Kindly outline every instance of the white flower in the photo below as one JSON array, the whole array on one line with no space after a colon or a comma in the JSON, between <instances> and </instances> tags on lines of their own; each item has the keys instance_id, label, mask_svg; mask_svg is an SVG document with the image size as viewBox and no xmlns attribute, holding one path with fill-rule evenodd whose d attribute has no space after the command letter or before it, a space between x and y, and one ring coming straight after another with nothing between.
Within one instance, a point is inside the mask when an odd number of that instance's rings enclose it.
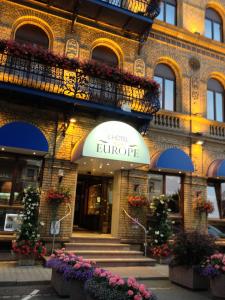
<instances>
[{"instance_id":1,"label":"white flower","mask_svg":"<svg viewBox=\"0 0 225 300\"><path fill-rule=\"evenodd\" d=\"M159 231L155 231L155 234L158 235L159 235Z\"/></svg>"},{"instance_id":2,"label":"white flower","mask_svg":"<svg viewBox=\"0 0 225 300\"><path fill-rule=\"evenodd\" d=\"M163 237L165 235L161 234L160 233L160 237Z\"/></svg>"},{"instance_id":3,"label":"white flower","mask_svg":"<svg viewBox=\"0 0 225 300\"><path fill-rule=\"evenodd\" d=\"M156 243L158 243L158 240L156 239L153 241Z\"/></svg>"},{"instance_id":4,"label":"white flower","mask_svg":"<svg viewBox=\"0 0 225 300\"><path fill-rule=\"evenodd\" d=\"M42 221L40 221L40 225L43 226L46 224Z\"/></svg>"}]
</instances>

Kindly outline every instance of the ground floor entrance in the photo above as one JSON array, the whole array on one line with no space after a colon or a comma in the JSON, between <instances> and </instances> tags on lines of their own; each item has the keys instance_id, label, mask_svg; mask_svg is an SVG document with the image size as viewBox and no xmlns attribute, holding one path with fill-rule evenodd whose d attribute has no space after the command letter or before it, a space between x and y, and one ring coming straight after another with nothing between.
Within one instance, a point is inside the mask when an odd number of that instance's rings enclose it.
<instances>
[{"instance_id":1,"label":"ground floor entrance","mask_svg":"<svg viewBox=\"0 0 225 300\"><path fill-rule=\"evenodd\" d=\"M111 233L112 206L113 177L106 177L87 175L78 175L76 194L75 208L74 219L74 226L79 227L77 228L102 233Z\"/></svg>"}]
</instances>

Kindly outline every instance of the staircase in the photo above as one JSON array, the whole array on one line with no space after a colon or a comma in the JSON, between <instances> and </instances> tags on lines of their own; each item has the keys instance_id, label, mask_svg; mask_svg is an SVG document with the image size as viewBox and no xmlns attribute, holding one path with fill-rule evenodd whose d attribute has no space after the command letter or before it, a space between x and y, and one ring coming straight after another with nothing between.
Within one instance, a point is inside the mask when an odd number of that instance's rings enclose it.
<instances>
[{"instance_id":1,"label":"staircase","mask_svg":"<svg viewBox=\"0 0 225 300\"><path fill-rule=\"evenodd\" d=\"M85 258L93 260L96 262L97 266L104 267L113 267L136 266L151 266L155 265L155 260L149 258L143 257L143 252L131 250L131 246L128 244L122 244L119 239L114 238L109 235L94 235L88 234L89 235L84 234L75 235L72 237L70 242L65 244L66 252L70 253L74 253Z\"/></svg>"}]
</instances>

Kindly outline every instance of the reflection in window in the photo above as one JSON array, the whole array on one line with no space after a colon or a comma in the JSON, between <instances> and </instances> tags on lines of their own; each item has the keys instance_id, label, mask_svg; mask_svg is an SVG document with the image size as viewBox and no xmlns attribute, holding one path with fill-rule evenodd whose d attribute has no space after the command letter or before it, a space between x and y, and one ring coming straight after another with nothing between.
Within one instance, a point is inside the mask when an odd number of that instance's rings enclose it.
<instances>
[{"instance_id":1,"label":"reflection in window","mask_svg":"<svg viewBox=\"0 0 225 300\"><path fill-rule=\"evenodd\" d=\"M164 64L158 64L156 68L154 74L154 78L160 85L160 98L161 108L167 110L171 111L175 111L175 87L176 79L174 73L171 69L171 68Z\"/></svg>"},{"instance_id":2,"label":"reflection in window","mask_svg":"<svg viewBox=\"0 0 225 300\"><path fill-rule=\"evenodd\" d=\"M38 186L38 179L42 161L37 159L38 160L31 159L24 157L13 157L1 156L0 159L0 204L7 204L5 205L14 204L21 204L21 201L23 190L29 186Z\"/></svg>"},{"instance_id":3,"label":"reflection in window","mask_svg":"<svg viewBox=\"0 0 225 300\"><path fill-rule=\"evenodd\" d=\"M176 25L176 1L174 0L165 0L161 2L161 10L159 16L158 15L157 19L165 22L169 24Z\"/></svg>"},{"instance_id":4,"label":"reflection in window","mask_svg":"<svg viewBox=\"0 0 225 300\"><path fill-rule=\"evenodd\" d=\"M221 122L225 121L224 120L224 91L223 87L217 80L211 79L208 81L207 90L207 118L211 120L215 120Z\"/></svg>"},{"instance_id":5,"label":"reflection in window","mask_svg":"<svg viewBox=\"0 0 225 300\"><path fill-rule=\"evenodd\" d=\"M213 211L210 215L209 213L209 218L214 218L216 219L225 218L225 182L222 182L218 180L219 181L210 182L208 183L207 192L207 199L211 201L213 203L214 207L214 213Z\"/></svg>"},{"instance_id":6,"label":"reflection in window","mask_svg":"<svg viewBox=\"0 0 225 300\"><path fill-rule=\"evenodd\" d=\"M209 9L206 10L205 25L205 36L213 40L221 42L222 40L222 21L220 16L219 15L215 10L207 8Z\"/></svg>"},{"instance_id":7,"label":"reflection in window","mask_svg":"<svg viewBox=\"0 0 225 300\"><path fill-rule=\"evenodd\" d=\"M182 187L182 180L180 176L167 175L159 174L149 174L149 182L148 180L149 188L149 194L150 200L155 196L160 196L158 195L164 194L169 196L173 199L170 203L170 208L173 214L174 213L178 213L181 211Z\"/></svg>"}]
</instances>

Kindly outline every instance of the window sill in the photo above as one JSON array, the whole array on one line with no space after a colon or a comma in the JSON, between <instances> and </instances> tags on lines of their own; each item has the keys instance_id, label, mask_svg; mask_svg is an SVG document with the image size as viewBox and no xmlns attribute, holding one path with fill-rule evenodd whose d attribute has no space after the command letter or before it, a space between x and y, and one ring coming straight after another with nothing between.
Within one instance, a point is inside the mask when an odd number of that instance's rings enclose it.
<instances>
[{"instance_id":1,"label":"window sill","mask_svg":"<svg viewBox=\"0 0 225 300\"><path fill-rule=\"evenodd\" d=\"M22 209L23 209L23 206L21 205L10 205L6 204L8 205L0 204L0 209L6 208L7 210L7 208L10 209L19 209L17 210Z\"/></svg>"}]
</instances>

